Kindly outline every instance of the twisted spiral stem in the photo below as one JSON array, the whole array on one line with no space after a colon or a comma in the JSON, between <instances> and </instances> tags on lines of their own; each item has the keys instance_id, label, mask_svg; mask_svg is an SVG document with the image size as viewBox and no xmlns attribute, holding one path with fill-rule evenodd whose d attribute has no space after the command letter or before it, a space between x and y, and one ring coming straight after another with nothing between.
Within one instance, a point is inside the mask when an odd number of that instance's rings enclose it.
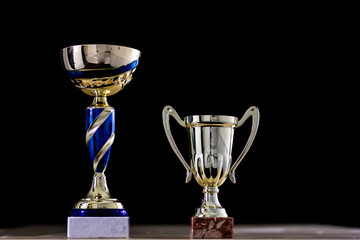
<instances>
[{"instance_id":1,"label":"twisted spiral stem","mask_svg":"<svg viewBox=\"0 0 360 240\"><path fill-rule=\"evenodd\" d=\"M87 115L88 120L91 124L88 128L86 134L86 142L93 162L93 166L94 172L104 172L106 168L107 163L109 156L108 152L112 145L115 137L114 124L114 109L110 107L105 108L88 108L87 111L89 111ZM90 121L99 110L103 109L96 117L92 122ZM99 162L102 162L102 167L98 168Z\"/></svg>"}]
</instances>

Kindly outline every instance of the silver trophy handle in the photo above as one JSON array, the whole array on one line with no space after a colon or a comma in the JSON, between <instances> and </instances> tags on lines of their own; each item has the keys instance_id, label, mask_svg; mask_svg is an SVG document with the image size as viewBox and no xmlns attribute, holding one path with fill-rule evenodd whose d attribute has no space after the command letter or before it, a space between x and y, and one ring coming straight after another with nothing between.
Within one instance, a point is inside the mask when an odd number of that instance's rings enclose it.
<instances>
[{"instance_id":1,"label":"silver trophy handle","mask_svg":"<svg viewBox=\"0 0 360 240\"><path fill-rule=\"evenodd\" d=\"M248 139L244 148L234 164L233 165L230 170L229 176L230 180L234 183L236 183L235 175L235 171L238 166L248 151L253 142L254 139L258 128L259 123L260 113L257 107L253 106L247 110L243 116L238 122L235 128L242 126L245 121L250 117L252 117L252 126L249 138Z\"/></svg>"},{"instance_id":2,"label":"silver trophy handle","mask_svg":"<svg viewBox=\"0 0 360 240\"><path fill-rule=\"evenodd\" d=\"M181 119L175 110L170 106L165 106L162 113L163 125L169 142L173 150L187 171L186 182L187 183L190 181L192 176L191 169L183 157L176 145L171 132L169 121L169 116L170 116L174 117L177 122L183 127L185 127L185 122L181 120Z\"/></svg>"}]
</instances>

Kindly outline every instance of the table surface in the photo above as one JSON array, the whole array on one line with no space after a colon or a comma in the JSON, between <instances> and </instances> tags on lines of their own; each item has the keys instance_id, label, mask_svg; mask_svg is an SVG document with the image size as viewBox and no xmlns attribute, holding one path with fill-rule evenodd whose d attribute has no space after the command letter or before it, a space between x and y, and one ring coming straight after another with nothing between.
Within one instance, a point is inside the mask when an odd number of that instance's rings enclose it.
<instances>
[{"instance_id":1,"label":"table surface","mask_svg":"<svg viewBox=\"0 0 360 240\"><path fill-rule=\"evenodd\" d=\"M324 225L235 225L234 231L235 235L234 239L318 239L360 239L360 228ZM190 226L184 225L131 225L130 239L189 239L190 233ZM67 239L66 234L66 226L48 225L34 226L30 226L14 228L0 229L0 239L6 239Z\"/></svg>"}]
</instances>

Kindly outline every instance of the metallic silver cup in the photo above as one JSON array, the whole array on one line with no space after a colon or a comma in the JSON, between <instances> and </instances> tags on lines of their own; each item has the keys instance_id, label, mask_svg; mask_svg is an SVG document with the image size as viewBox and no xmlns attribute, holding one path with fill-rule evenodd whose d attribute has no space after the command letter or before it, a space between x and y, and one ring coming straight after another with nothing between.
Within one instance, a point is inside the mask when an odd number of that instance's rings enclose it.
<instances>
[{"instance_id":1,"label":"metallic silver cup","mask_svg":"<svg viewBox=\"0 0 360 240\"><path fill-rule=\"evenodd\" d=\"M204 198L200 207L196 210L195 217L227 217L227 213L218 200L219 187L223 184L228 176L233 183L235 183L235 170L248 151L255 137L258 128L260 115L258 108L253 106L248 109L239 121L237 117L218 115L201 115L187 116L182 120L176 112L171 106L166 106L162 113L164 129L171 147L184 166L187 172L186 183L190 181L193 175L198 184L203 187ZM186 162L176 145L171 132L169 121L170 116L174 117L177 122L183 127L187 129L190 143L190 167ZM233 165L231 167L232 159L232 150L234 130L242 125L250 117L252 117L252 126L250 135L242 152Z\"/></svg>"}]
</instances>

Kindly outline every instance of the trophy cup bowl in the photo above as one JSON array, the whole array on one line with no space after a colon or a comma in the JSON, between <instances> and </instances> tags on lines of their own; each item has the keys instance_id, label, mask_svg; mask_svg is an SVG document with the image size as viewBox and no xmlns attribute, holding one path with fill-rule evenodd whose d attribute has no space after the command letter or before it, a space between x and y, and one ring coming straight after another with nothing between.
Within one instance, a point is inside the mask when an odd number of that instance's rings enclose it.
<instances>
[{"instance_id":1,"label":"trophy cup bowl","mask_svg":"<svg viewBox=\"0 0 360 240\"><path fill-rule=\"evenodd\" d=\"M75 87L88 95L96 97L104 97L114 95L124 88L126 84L132 80L132 75L136 68L141 52L135 49L123 46L100 44L86 44L84 45L78 45L67 47L61 50L62 63L70 78ZM96 100L101 101L101 99Z\"/></svg>"},{"instance_id":2,"label":"trophy cup bowl","mask_svg":"<svg viewBox=\"0 0 360 240\"><path fill-rule=\"evenodd\" d=\"M219 237L229 238L233 236L232 229L233 219L229 218L225 210L221 205L218 199L219 188L225 181L228 176L233 183L236 183L235 174L235 170L248 151L253 141L257 131L259 122L259 112L257 108L253 106L248 109L240 120L236 117L221 115L201 115L187 116L182 120L176 112L171 106L166 106L163 111L163 125L169 142L173 150L184 166L187 172L186 182L190 182L192 175L203 190L204 196L200 208L197 208L194 216L192 219L192 238L213 237L207 234L200 226L212 226L217 225L217 221L221 221L228 226L223 229L219 229ZM178 149L172 136L169 121L170 116L174 117L177 122L183 127L187 128L190 146L190 167ZM253 121L250 135L243 150L232 166L232 153L234 130L242 125L251 116Z\"/></svg>"},{"instance_id":3,"label":"trophy cup bowl","mask_svg":"<svg viewBox=\"0 0 360 240\"><path fill-rule=\"evenodd\" d=\"M115 94L122 90L131 80L139 61L140 51L129 47L103 44L85 44L67 47L61 50L61 58L63 67L66 71L75 87L86 94L94 97L92 104L86 108L86 127L87 131L85 140L93 166L94 174L92 184L90 190L86 196L75 204L70 214L72 216L82 217L97 216L128 216L122 204L117 199L112 197L107 186L105 172L110 155L110 151L115 137L115 109L108 104L107 97ZM102 234L97 237L107 237Z\"/></svg>"}]
</instances>

